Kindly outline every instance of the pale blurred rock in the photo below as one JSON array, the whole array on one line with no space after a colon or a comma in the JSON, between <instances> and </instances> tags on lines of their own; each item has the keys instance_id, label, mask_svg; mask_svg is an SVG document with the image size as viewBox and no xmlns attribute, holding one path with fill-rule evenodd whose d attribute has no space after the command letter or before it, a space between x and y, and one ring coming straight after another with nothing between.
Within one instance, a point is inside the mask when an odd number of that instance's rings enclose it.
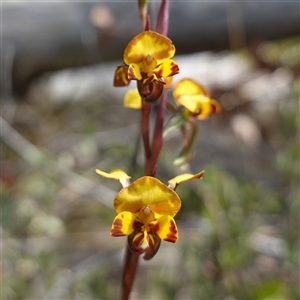
<instances>
[{"instance_id":1,"label":"pale blurred rock","mask_svg":"<svg viewBox=\"0 0 300 300\"><path fill-rule=\"evenodd\" d=\"M2 58L5 63L10 56L10 52L6 50L8 44L14 47L13 87L17 92L24 92L31 80L46 72L72 67L76 67L114 60L121 58L124 49L130 39L143 30L138 13L137 1L111 1L89 2L82 1L74 2L57 1L53 2L45 1L34 2L22 1L16 2L4 1L2 7L2 38L3 46ZM234 50L254 43L258 40L272 40L299 34L299 4L292 1L198 1L190 2L188 6L182 1L170 1L170 14L169 35L176 46L177 53L183 54L211 50L218 51L226 49ZM159 9L160 1L150 1L151 29L155 30L156 15ZM220 68L216 74L224 71Z\"/></svg>"},{"instance_id":2,"label":"pale blurred rock","mask_svg":"<svg viewBox=\"0 0 300 300\"><path fill-rule=\"evenodd\" d=\"M253 106L258 112L265 113L276 110L278 106L279 102L283 101L289 96L293 82L293 75L290 69L285 67L281 67L272 72L268 70L258 70L252 73L252 77L247 81L239 88L239 92L241 96L251 101Z\"/></svg>"},{"instance_id":3,"label":"pale blurred rock","mask_svg":"<svg viewBox=\"0 0 300 300\"><path fill-rule=\"evenodd\" d=\"M101 96L118 98L123 99L126 91L130 88L136 88L135 82L131 82L130 87L117 88L113 87L113 79L115 68L123 62L116 60L115 62L103 63L98 65L49 73L38 80L30 87L29 93L29 97L41 97L41 95L49 101L56 103L60 103L72 101L82 101L89 97ZM252 68L248 61L237 55L225 51L221 53L206 52L200 53L195 53L191 55L179 55L174 58L180 67L180 74L174 76L174 83L184 78L189 77L203 84L208 87L215 86L228 89L237 85L245 79L244 74L251 71ZM37 98L36 101L41 101Z\"/></svg>"},{"instance_id":4,"label":"pale blurred rock","mask_svg":"<svg viewBox=\"0 0 300 300\"><path fill-rule=\"evenodd\" d=\"M261 139L261 134L258 126L256 122L250 117L246 115L242 114L236 114L231 120L231 126L233 130L237 137L241 139L247 146L254 147L258 145L260 143Z\"/></svg>"}]
</instances>

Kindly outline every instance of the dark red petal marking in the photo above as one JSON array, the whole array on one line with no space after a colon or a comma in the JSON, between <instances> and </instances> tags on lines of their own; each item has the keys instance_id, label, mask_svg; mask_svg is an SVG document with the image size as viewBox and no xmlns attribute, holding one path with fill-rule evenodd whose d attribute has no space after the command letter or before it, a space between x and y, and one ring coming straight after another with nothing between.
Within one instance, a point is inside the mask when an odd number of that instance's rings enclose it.
<instances>
[{"instance_id":1,"label":"dark red petal marking","mask_svg":"<svg viewBox=\"0 0 300 300\"><path fill-rule=\"evenodd\" d=\"M214 103L211 103L211 113L215 113L219 112L220 108Z\"/></svg>"},{"instance_id":2,"label":"dark red petal marking","mask_svg":"<svg viewBox=\"0 0 300 300\"><path fill-rule=\"evenodd\" d=\"M127 75L128 71L128 67L123 65L124 66L119 66L115 71L114 76L114 80L113 85L116 87L128 86L130 82Z\"/></svg>"},{"instance_id":3,"label":"dark red petal marking","mask_svg":"<svg viewBox=\"0 0 300 300\"><path fill-rule=\"evenodd\" d=\"M118 218L119 219L115 219L112 226L110 233L113 236L123 236L127 234L124 234L122 230L123 224L122 220Z\"/></svg>"},{"instance_id":4,"label":"dark red petal marking","mask_svg":"<svg viewBox=\"0 0 300 300\"><path fill-rule=\"evenodd\" d=\"M173 62L171 62L171 75L175 75L178 74L180 70L179 69L178 65Z\"/></svg>"},{"instance_id":5,"label":"dark red petal marking","mask_svg":"<svg viewBox=\"0 0 300 300\"><path fill-rule=\"evenodd\" d=\"M149 234L150 238L149 242L149 246L145 251L145 255L143 257L144 260L149 260L154 257L158 250L160 246L161 240L156 234Z\"/></svg>"},{"instance_id":6,"label":"dark red petal marking","mask_svg":"<svg viewBox=\"0 0 300 300\"><path fill-rule=\"evenodd\" d=\"M176 242L178 237L177 233L178 233L175 222L172 220L170 220L170 224L169 231L170 231L167 235L167 237L163 240L174 243Z\"/></svg>"},{"instance_id":7,"label":"dark red petal marking","mask_svg":"<svg viewBox=\"0 0 300 300\"><path fill-rule=\"evenodd\" d=\"M151 223L149 224L150 232L154 234L159 231L160 225L157 221L156 223Z\"/></svg>"}]
</instances>

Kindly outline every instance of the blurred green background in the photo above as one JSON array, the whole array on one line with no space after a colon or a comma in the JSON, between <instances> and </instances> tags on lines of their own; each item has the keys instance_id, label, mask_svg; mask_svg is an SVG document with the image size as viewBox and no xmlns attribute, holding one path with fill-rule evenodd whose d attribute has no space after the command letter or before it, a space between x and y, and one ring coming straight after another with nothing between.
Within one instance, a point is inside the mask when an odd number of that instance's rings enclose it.
<instances>
[{"instance_id":1,"label":"blurred green background","mask_svg":"<svg viewBox=\"0 0 300 300\"><path fill-rule=\"evenodd\" d=\"M199 124L199 136L191 166L191 172L206 171L203 180L180 185L176 190L182 200L182 208L176 217L180 239L175 245L163 242L157 255L149 262L141 261L132 293L132 299L279 300L299 300L299 94L299 38L293 36L274 41L259 41L256 46L246 45L237 50L202 53L199 59L193 54L177 58L183 74L207 85L212 95L222 105L222 112ZM143 175L143 152L140 141L140 111L122 108L124 89L114 90L102 85L112 81L115 63L46 73L32 82L25 93L17 94L8 88L2 95L1 145L2 281L2 300L33 299L119 299L124 249L126 238L113 238L108 234L115 214L112 203L120 187L117 182L101 178L94 172L97 167L105 171L120 167L135 179ZM182 172L172 164L180 148L180 132L167 138L160 158L157 177L164 182ZM92 75L94 81L99 82L100 88L90 85L87 73ZM230 76L238 69L237 77Z\"/></svg>"}]
</instances>

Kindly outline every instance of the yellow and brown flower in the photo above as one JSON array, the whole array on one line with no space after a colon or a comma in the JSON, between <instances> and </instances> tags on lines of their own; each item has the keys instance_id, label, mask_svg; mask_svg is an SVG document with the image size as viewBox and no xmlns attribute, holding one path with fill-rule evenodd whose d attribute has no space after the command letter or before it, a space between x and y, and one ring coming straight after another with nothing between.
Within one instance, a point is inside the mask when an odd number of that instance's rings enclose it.
<instances>
[{"instance_id":1,"label":"yellow and brown flower","mask_svg":"<svg viewBox=\"0 0 300 300\"><path fill-rule=\"evenodd\" d=\"M174 218L180 209L181 205L180 198L174 190L179 183L194 179L201 179L204 173L203 171L195 175L191 174L182 174L170 180L168 186L164 184L159 180L150 176L145 176L140 178L128 185L127 181L130 177L124 172L120 170L115 170L109 173L98 170L95 172L107 178L113 178L126 183L114 199L114 206L117 213L118 213L113 222L110 233L113 236L128 236L129 246L132 251L137 254L145 254L144 258L149 259L154 256L159 248L161 240L174 243L178 238L178 230Z\"/></svg>"},{"instance_id":2,"label":"yellow and brown flower","mask_svg":"<svg viewBox=\"0 0 300 300\"><path fill-rule=\"evenodd\" d=\"M176 62L171 59L175 53L175 47L170 39L165 36L153 31L144 31L131 40L125 49L123 58L126 65L118 67L115 73L114 82L114 86L127 86L131 80L136 80L139 93L142 99L149 102L154 102L158 100L162 93L164 88L170 86L173 76L179 73L179 68Z\"/></svg>"},{"instance_id":3,"label":"yellow and brown flower","mask_svg":"<svg viewBox=\"0 0 300 300\"><path fill-rule=\"evenodd\" d=\"M204 86L203 86L191 79L184 79L176 83L173 90L173 95L177 106L185 107L187 111L187 115L191 115L196 117L201 120L207 118L210 114L218 113L221 109L219 103L215 100L211 99L209 93Z\"/></svg>"}]
</instances>

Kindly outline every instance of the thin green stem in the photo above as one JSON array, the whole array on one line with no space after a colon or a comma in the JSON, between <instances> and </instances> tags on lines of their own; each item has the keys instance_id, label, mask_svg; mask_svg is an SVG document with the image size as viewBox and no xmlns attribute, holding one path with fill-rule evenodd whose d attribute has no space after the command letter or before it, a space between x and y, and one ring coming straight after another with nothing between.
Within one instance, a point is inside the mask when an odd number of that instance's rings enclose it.
<instances>
[{"instance_id":1,"label":"thin green stem","mask_svg":"<svg viewBox=\"0 0 300 300\"><path fill-rule=\"evenodd\" d=\"M188 162L191 157L192 153L196 140L198 130L197 123L197 119L193 117L189 117L188 119L188 123L190 126L190 133L191 134L187 135L185 126L182 126L181 130L182 130L183 139L183 143L184 145L182 149L179 154L178 158L174 161L174 165L178 166Z\"/></svg>"}]
</instances>

